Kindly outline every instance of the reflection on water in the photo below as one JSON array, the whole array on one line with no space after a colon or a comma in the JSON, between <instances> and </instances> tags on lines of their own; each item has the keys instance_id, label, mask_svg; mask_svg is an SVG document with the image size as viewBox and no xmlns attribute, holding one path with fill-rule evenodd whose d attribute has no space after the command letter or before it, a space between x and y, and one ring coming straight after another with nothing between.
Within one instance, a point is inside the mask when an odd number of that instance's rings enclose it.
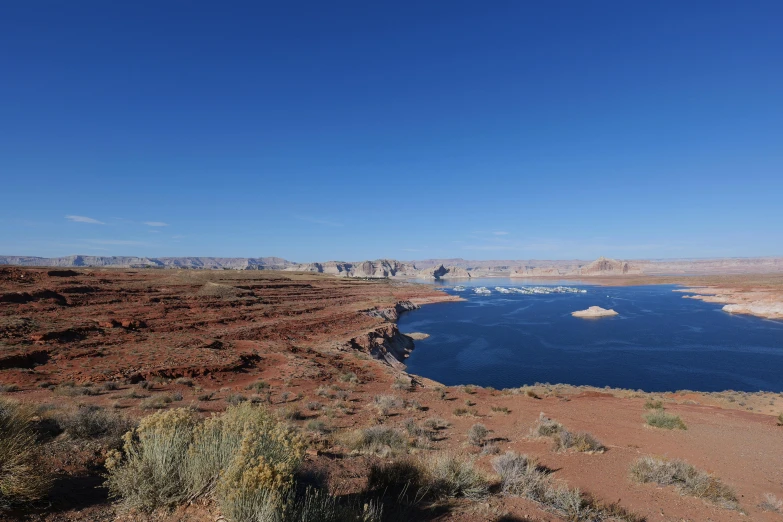
<instances>
[{"instance_id":1,"label":"reflection on water","mask_svg":"<svg viewBox=\"0 0 783 522\"><path fill-rule=\"evenodd\" d=\"M467 301L426 306L419 310L404 314L400 320L401 331L425 331L431 337L416 342L416 348L408 361L408 371L451 385L468 383L501 388L541 382L579 384L660 391L684 389L715 391L730 389L750 391L764 390L783 391L783 322L724 313L719 305L684 298L670 286L600 287L567 283L588 292L532 295L493 292L487 295L470 292L472 287L504 287L541 286L541 282L505 279L459 281L467 290L458 293ZM596 319L573 318L570 313L590 306L615 309L620 315ZM446 291L455 285L444 284Z\"/></svg>"}]
</instances>

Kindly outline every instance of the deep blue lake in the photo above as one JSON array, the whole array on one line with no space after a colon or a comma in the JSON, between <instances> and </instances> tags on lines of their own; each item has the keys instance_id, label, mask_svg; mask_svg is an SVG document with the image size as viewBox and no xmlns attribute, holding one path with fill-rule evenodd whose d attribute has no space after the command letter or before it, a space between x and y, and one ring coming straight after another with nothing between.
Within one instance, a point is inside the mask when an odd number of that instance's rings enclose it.
<instances>
[{"instance_id":1,"label":"deep blue lake","mask_svg":"<svg viewBox=\"0 0 783 522\"><path fill-rule=\"evenodd\" d=\"M685 295L668 285L625 287L605 287L562 282L556 284L506 279L484 279L467 282L451 282L441 286L446 292L461 295L467 301L429 305L403 315L399 320L400 331L430 333L429 339L415 341L416 347L407 362L408 371L449 385L468 384L506 388L541 382L617 387L650 391L699 390L783 391L783 322L725 313L719 305L681 297ZM501 294L494 287L555 286L559 284L585 289L588 293L535 295ZM619 316L591 319L573 318L570 313L590 306L615 309ZM489 295L476 295L471 289L484 285L493 292ZM454 292L452 288L459 284L466 286L466 292Z\"/></svg>"}]
</instances>

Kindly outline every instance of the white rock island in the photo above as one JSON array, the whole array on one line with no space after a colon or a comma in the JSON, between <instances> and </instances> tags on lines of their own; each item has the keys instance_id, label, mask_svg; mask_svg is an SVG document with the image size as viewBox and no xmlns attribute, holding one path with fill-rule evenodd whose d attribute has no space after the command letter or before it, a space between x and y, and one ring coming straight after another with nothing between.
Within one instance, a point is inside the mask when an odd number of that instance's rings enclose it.
<instances>
[{"instance_id":1,"label":"white rock island","mask_svg":"<svg viewBox=\"0 0 783 522\"><path fill-rule=\"evenodd\" d=\"M616 311L612 309L604 309L598 306L592 306L587 309L579 311L572 312L572 316L576 317L587 318L595 318L612 316L619 315Z\"/></svg>"}]
</instances>

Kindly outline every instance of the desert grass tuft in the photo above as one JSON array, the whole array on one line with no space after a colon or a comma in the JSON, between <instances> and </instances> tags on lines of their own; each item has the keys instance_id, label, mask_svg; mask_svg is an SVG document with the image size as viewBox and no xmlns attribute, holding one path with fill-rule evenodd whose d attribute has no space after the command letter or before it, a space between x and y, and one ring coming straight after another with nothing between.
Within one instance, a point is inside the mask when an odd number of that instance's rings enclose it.
<instances>
[{"instance_id":1,"label":"desert grass tuft","mask_svg":"<svg viewBox=\"0 0 783 522\"><path fill-rule=\"evenodd\" d=\"M653 483L665 486L673 485L684 495L693 496L705 499L727 509L738 509L738 499L735 492L729 487L713 476L708 474L681 460L670 460L649 456L644 456L635 461L630 467L630 476L635 481L643 483Z\"/></svg>"},{"instance_id":2,"label":"desert grass tuft","mask_svg":"<svg viewBox=\"0 0 783 522\"><path fill-rule=\"evenodd\" d=\"M42 499L48 491L52 482L49 475L40 464L40 454L32 424L36 412L30 407L0 399L0 511L9 508Z\"/></svg>"},{"instance_id":3,"label":"desert grass tuft","mask_svg":"<svg viewBox=\"0 0 783 522\"><path fill-rule=\"evenodd\" d=\"M556 513L567 520L577 522L594 522L608 520L620 520L630 522L639 522L643 519L614 504L603 505L584 495L577 489L571 489L565 484L554 479L548 470L537 465L536 461L524 455L517 455L511 451L493 459L493 467L500 478L500 490L507 494L525 497L540 504L545 508Z\"/></svg>"}]
</instances>

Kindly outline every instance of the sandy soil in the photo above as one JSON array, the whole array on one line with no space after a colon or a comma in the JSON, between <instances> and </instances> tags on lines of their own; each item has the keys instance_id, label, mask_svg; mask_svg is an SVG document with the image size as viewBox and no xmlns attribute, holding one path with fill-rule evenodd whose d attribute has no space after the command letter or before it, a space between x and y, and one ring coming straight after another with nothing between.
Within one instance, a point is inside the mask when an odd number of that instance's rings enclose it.
<instances>
[{"instance_id":1,"label":"sandy soil","mask_svg":"<svg viewBox=\"0 0 783 522\"><path fill-rule=\"evenodd\" d=\"M381 423L401 428L406 420L439 417L450 423L427 452L446 451L474 455L479 467L491 475L491 456L483 456L467 442L467 431L475 422L486 425L501 452L508 449L536 456L556 477L604 501L618 503L650 521L776 521L782 516L757 507L767 492L783 499L783 430L774 417L783 410L783 396L771 393L699 393L687 391L663 394L542 384L513 390L448 387L414 376L413 390L398 389L394 382L407 373L369 356L396 331L397 302L432 303L454 299L427 286L391 281L346 280L311 274L263 272L126 270L81 269L50 274L48 269L0 268L0 385L16 384L21 390L4 395L61 409L84 403L112 407L134 417L150 413L142 408L146 397L177 393L183 398L169 406L192 405L204 414L224 409L229 395L255 396L247 386L263 378L270 386L268 400L271 409L296 408L306 415L300 426L317 417L329 426L330 435L310 435L313 449L308 465L330 472L330 485L341 493L357 492L363 486L369 462L380 457L354 456L341 444L339 435L350 429ZM100 485L101 450L87 446L66 457L53 453L49 463L60 477L49 504L21 518L41 521L132 520L115 512ZM682 459L717 476L737 492L743 512L721 509L696 498L681 496L674 488L632 483L627 476L630 464L642 454ZM482 502L457 501L431 518L439 520L499 520L507 514L515 520L559 520L525 499L495 495ZM542 411L571 430L591 432L609 448L603 454L555 453L550 440L531 437L531 427ZM643 421L646 400L662 400L668 412L678 414L688 426L686 431L651 428ZM157 520L214 521L218 516L211 507L192 505ZM398 408L381 417L371 402L379 394L394 394L421 408ZM95 395L68 396L57 393L64 382L94 384ZM304 406L311 402L320 402L327 408L316 412ZM116 391L99 388L106 380L118 383ZM344 382L340 377L354 372L359 382ZM346 391L348 398L338 402L333 393Z\"/></svg>"}]
</instances>

